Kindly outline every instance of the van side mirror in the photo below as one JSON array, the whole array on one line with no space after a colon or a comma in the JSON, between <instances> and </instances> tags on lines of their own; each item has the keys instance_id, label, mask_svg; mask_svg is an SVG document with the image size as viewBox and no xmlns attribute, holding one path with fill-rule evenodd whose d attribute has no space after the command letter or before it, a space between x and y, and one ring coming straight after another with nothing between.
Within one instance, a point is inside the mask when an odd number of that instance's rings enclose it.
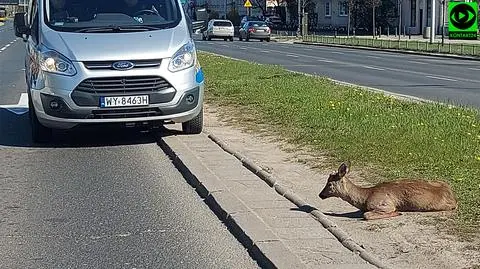
<instances>
[{"instance_id":1,"label":"van side mirror","mask_svg":"<svg viewBox=\"0 0 480 269\"><path fill-rule=\"evenodd\" d=\"M15 36L19 37L23 37L24 33L26 35L29 35L30 34L30 30L28 26L26 25L25 14L27 13L21 12L20 13L16 13L14 17L14 26Z\"/></svg>"}]
</instances>

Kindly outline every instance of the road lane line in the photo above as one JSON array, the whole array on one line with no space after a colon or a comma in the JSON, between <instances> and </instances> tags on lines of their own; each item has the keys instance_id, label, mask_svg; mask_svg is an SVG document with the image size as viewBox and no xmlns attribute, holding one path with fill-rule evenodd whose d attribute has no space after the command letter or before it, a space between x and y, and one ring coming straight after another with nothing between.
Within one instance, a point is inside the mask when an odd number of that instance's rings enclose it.
<instances>
[{"instance_id":1,"label":"road lane line","mask_svg":"<svg viewBox=\"0 0 480 269\"><path fill-rule=\"evenodd\" d=\"M369 55L365 56L365 57L377 59L380 59L382 57L374 56L370 56Z\"/></svg>"},{"instance_id":2,"label":"road lane line","mask_svg":"<svg viewBox=\"0 0 480 269\"><path fill-rule=\"evenodd\" d=\"M28 94L26 93L22 93L20 97L19 101L17 105L19 107L27 107L28 109Z\"/></svg>"},{"instance_id":3,"label":"road lane line","mask_svg":"<svg viewBox=\"0 0 480 269\"><path fill-rule=\"evenodd\" d=\"M346 53L333 51L329 53L337 54L344 55L346 55L344 54Z\"/></svg>"},{"instance_id":4,"label":"road lane line","mask_svg":"<svg viewBox=\"0 0 480 269\"><path fill-rule=\"evenodd\" d=\"M27 113L29 108L28 105L28 94L26 93L22 93L20 97L19 102L15 105L0 105L0 109L5 109L17 115L21 115Z\"/></svg>"},{"instance_id":5,"label":"road lane line","mask_svg":"<svg viewBox=\"0 0 480 269\"><path fill-rule=\"evenodd\" d=\"M440 80L452 81L456 82L459 80L452 79L450 78L440 77L427 75L426 77L429 78Z\"/></svg>"},{"instance_id":6,"label":"road lane line","mask_svg":"<svg viewBox=\"0 0 480 269\"><path fill-rule=\"evenodd\" d=\"M476 71L480 71L480 68L468 68L468 69Z\"/></svg>"},{"instance_id":7,"label":"road lane line","mask_svg":"<svg viewBox=\"0 0 480 269\"><path fill-rule=\"evenodd\" d=\"M269 53L271 52L267 50L263 50L261 52L265 53Z\"/></svg>"},{"instance_id":8,"label":"road lane line","mask_svg":"<svg viewBox=\"0 0 480 269\"><path fill-rule=\"evenodd\" d=\"M288 57L298 58L300 56L291 54L286 54L287 58Z\"/></svg>"},{"instance_id":9,"label":"road lane line","mask_svg":"<svg viewBox=\"0 0 480 269\"><path fill-rule=\"evenodd\" d=\"M334 63L335 61L323 59L317 59L317 61L322 62L330 63Z\"/></svg>"},{"instance_id":10,"label":"road lane line","mask_svg":"<svg viewBox=\"0 0 480 269\"><path fill-rule=\"evenodd\" d=\"M408 61L408 62L416 64L429 65L431 65L431 63L422 62L416 61Z\"/></svg>"},{"instance_id":11,"label":"road lane line","mask_svg":"<svg viewBox=\"0 0 480 269\"><path fill-rule=\"evenodd\" d=\"M385 69L376 67L369 66L363 65L362 67L369 69L383 71L385 71Z\"/></svg>"}]
</instances>

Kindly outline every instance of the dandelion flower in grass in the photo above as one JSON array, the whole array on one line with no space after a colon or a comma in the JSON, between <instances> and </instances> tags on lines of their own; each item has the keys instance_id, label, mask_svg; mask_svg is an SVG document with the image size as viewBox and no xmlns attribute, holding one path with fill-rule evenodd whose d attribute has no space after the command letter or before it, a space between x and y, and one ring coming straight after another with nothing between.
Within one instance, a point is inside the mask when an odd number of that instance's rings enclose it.
<instances>
[{"instance_id":1,"label":"dandelion flower in grass","mask_svg":"<svg viewBox=\"0 0 480 269\"><path fill-rule=\"evenodd\" d=\"M477 156L475 159L478 161L480 161L480 156Z\"/></svg>"}]
</instances>

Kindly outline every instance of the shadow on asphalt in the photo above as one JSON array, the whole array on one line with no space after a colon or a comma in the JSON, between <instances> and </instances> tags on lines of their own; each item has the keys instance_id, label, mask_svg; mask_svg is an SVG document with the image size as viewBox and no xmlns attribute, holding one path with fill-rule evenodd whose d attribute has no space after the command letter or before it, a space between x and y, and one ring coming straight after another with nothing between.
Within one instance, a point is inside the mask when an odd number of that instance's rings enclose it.
<instances>
[{"instance_id":1,"label":"shadow on asphalt","mask_svg":"<svg viewBox=\"0 0 480 269\"><path fill-rule=\"evenodd\" d=\"M181 132L174 130L169 130L167 125L152 129L125 128L118 125L99 125L76 128L68 131L58 130L54 130L51 142L38 144L33 142L31 136L31 130L29 122L28 109L19 110L15 113L4 108L0 108L0 146L24 147L33 148L54 148L77 147L98 147L128 145L156 143L162 137L181 134Z\"/></svg>"}]
</instances>

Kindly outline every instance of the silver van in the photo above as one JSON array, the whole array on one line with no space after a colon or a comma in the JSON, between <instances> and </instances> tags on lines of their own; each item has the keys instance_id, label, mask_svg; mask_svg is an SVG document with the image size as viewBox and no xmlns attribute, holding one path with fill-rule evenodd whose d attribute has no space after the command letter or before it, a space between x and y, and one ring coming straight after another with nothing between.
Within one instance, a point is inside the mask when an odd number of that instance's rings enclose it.
<instances>
[{"instance_id":1,"label":"silver van","mask_svg":"<svg viewBox=\"0 0 480 269\"><path fill-rule=\"evenodd\" d=\"M50 139L52 129L68 129L84 124L118 123L128 126L147 126L151 124L182 123L182 131L189 134L201 133L203 125L204 74L197 58L192 32L203 27L204 22L192 22L180 0L29 0L28 13L16 13L14 22L15 36L22 37L26 44L25 71L30 111L33 141L40 142Z\"/></svg>"}]
</instances>

